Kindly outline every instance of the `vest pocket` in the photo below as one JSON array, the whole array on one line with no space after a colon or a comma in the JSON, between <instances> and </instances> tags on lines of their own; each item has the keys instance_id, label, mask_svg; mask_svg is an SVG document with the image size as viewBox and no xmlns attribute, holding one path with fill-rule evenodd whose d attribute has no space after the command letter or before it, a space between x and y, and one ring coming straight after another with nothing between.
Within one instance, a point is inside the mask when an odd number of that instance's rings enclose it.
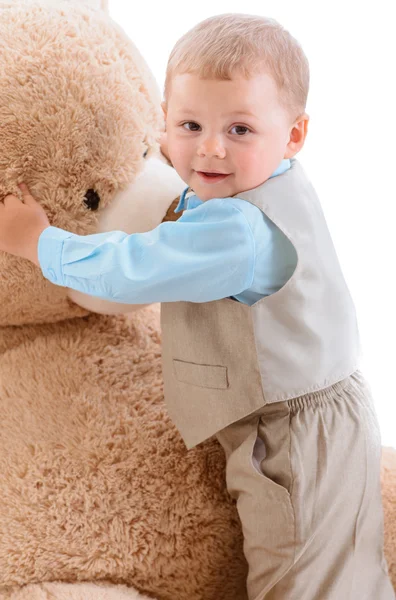
<instances>
[{"instance_id":1,"label":"vest pocket","mask_svg":"<svg viewBox=\"0 0 396 600\"><path fill-rule=\"evenodd\" d=\"M227 367L223 366L200 364L173 359L173 365L175 377L178 381L203 388L222 389L227 389L229 386L228 380Z\"/></svg>"}]
</instances>

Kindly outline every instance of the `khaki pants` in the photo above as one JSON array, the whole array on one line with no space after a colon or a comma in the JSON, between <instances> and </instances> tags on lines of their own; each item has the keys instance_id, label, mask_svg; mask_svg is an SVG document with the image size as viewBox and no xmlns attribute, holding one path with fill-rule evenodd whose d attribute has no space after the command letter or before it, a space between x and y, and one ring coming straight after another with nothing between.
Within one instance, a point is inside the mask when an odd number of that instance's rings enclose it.
<instances>
[{"instance_id":1,"label":"khaki pants","mask_svg":"<svg viewBox=\"0 0 396 600\"><path fill-rule=\"evenodd\" d=\"M270 405L219 432L217 436L226 453L227 463L227 486L230 494L236 501L244 535L244 551L249 567L247 584L249 600L394 600L395 596L388 576L383 551L383 513L380 488L380 439L378 426L369 391L361 375L356 374L324 390L291 400Z\"/></svg>"}]
</instances>

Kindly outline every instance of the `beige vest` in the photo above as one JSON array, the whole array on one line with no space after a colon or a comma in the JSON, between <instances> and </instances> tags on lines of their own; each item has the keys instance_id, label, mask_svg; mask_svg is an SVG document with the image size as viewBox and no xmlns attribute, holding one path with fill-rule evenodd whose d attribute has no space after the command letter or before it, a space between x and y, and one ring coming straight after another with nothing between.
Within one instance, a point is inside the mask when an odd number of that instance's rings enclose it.
<instances>
[{"instance_id":1,"label":"beige vest","mask_svg":"<svg viewBox=\"0 0 396 600\"><path fill-rule=\"evenodd\" d=\"M166 403L169 413L189 449L227 426L267 404L286 400L327 387L343 379L356 370L359 356L359 339L354 306L345 282L317 195L298 161L292 159L291 168L283 174L268 180L256 189L241 193L237 197L252 203L265 213L291 241L297 253L298 263L295 272L282 289L250 306L229 298L205 303L180 302L162 303L163 365Z\"/></svg>"}]
</instances>

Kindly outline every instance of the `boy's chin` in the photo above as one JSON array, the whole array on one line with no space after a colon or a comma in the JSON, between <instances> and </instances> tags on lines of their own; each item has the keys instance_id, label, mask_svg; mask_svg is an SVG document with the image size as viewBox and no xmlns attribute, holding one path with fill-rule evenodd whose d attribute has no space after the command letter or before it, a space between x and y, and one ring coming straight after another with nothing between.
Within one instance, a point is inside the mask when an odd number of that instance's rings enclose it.
<instances>
[{"instance_id":1,"label":"boy's chin","mask_svg":"<svg viewBox=\"0 0 396 600\"><path fill-rule=\"evenodd\" d=\"M201 201L205 201L210 200L216 198L224 198L232 196L236 193L228 182L203 183L196 178L190 183L190 187Z\"/></svg>"}]
</instances>

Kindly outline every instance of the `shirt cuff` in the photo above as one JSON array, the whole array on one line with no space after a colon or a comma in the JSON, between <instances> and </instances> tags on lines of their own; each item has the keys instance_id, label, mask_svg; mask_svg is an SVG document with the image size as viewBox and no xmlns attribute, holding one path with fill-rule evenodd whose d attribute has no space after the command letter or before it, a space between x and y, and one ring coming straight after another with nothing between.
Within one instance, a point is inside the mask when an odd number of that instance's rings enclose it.
<instances>
[{"instance_id":1,"label":"shirt cuff","mask_svg":"<svg viewBox=\"0 0 396 600\"><path fill-rule=\"evenodd\" d=\"M64 280L62 266L62 260L63 244L66 239L71 238L74 234L55 227L49 226L40 235L38 243L38 259L44 277L53 283L61 286L65 285Z\"/></svg>"}]
</instances>

